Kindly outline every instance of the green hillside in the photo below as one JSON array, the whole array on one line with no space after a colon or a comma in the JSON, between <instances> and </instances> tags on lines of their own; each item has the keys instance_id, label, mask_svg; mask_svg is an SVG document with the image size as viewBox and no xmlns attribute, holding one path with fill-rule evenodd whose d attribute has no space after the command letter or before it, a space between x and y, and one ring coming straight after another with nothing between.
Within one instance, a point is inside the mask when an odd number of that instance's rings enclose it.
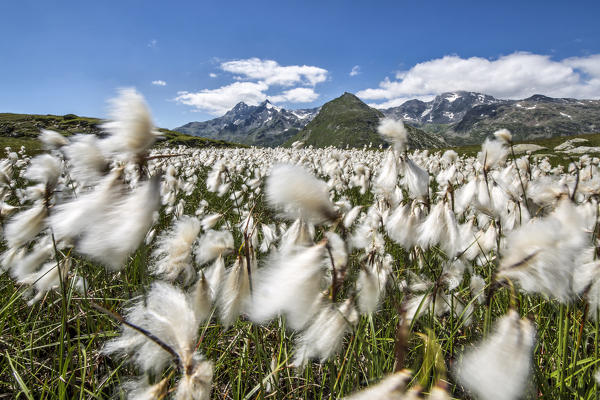
<instances>
[{"instance_id":1,"label":"green hillside","mask_svg":"<svg viewBox=\"0 0 600 400\"><path fill-rule=\"evenodd\" d=\"M49 129L60 133L67 137L78 133L104 135L100 127L102 120L97 118L82 117L72 114L60 116L52 115L18 114L10 113L0 113L0 149L9 146L15 149L25 146L28 152L34 153L41 150L41 143L36 139L42 129ZM229 147L237 145L228 142L191 136L165 129L159 128L163 136L157 141L157 146L172 146L183 145L189 147Z\"/></svg>"},{"instance_id":2,"label":"green hillside","mask_svg":"<svg viewBox=\"0 0 600 400\"><path fill-rule=\"evenodd\" d=\"M371 144L377 146L382 144L387 146L387 142L376 132L379 122L384 116L380 111L370 107L352 94L344 93L343 95L323 105L318 115L303 129L295 136L286 143L288 145L295 141L301 140L307 145L311 145L315 147L325 147L329 146L344 147L348 146L358 148ZM411 126L407 126L409 133L409 148L438 148L446 145L442 139Z\"/></svg>"}]
</instances>

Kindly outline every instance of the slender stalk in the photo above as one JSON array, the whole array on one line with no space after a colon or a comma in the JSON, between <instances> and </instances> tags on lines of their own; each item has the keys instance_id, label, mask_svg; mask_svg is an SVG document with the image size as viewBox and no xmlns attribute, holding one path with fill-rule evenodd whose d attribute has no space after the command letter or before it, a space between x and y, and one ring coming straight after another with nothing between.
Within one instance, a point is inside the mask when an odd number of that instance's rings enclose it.
<instances>
[{"instance_id":1,"label":"slender stalk","mask_svg":"<svg viewBox=\"0 0 600 400\"><path fill-rule=\"evenodd\" d=\"M110 317L116 321L133 329L140 333L169 353L176 361L178 368L182 371L184 371L184 366L182 361L178 353L174 349L159 338L147 330L127 321L127 320L120 315L101 306L91 301L90 302L90 306L95 309L105 314Z\"/></svg>"},{"instance_id":2,"label":"slender stalk","mask_svg":"<svg viewBox=\"0 0 600 400\"><path fill-rule=\"evenodd\" d=\"M516 162L516 157L514 151L514 147L512 141L510 143L510 147L513 159L513 162L515 166L523 194L523 196L526 208L529 210L529 208L527 196L526 192L520 172L520 171Z\"/></svg>"}]
</instances>

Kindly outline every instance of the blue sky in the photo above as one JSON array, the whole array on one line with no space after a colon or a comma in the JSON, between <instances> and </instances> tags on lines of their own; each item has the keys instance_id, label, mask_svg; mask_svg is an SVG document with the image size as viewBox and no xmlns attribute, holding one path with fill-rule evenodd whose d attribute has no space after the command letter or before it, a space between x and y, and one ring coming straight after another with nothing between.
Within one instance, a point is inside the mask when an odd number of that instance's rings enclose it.
<instances>
[{"instance_id":1,"label":"blue sky","mask_svg":"<svg viewBox=\"0 0 600 400\"><path fill-rule=\"evenodd\" d=\"M107 110L107 101L121 87L134 87L146 97L158 126L172 128L194 120L205 120L219 115L239 101L255 104L266 98L286 108L306 108L321 105L346 91L356 93L369 104L384 107L399 105L408 98L428 99L441 92L462 89L480 91L504 98L519 98L539 93L560 97L600 98L600 1L561 2L545 1L448 2L354 1L169 1L78 1L4 1L0 8L0 112L74 114L104 117Z\"/></svg>"}]
</instances>

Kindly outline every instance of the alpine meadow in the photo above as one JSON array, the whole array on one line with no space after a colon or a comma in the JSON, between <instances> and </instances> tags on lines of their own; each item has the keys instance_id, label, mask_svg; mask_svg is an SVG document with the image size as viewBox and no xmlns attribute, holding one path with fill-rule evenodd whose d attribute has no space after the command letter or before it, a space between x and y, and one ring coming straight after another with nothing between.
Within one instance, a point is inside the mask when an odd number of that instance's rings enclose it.
<instances>
[{"instance_id":1,"label":"alpine meadow","mask_svg":"<svg viewBox=\"0 0 600 400\"><path fill-rule=\"evenodd\" d=\"M597 398L599 365L600 261L598 255L600 160L587 154L568 155L558 163L555 155L519 151L508 129L498 130L478 148L476 156L452 150L410 150L410 133L399 119L381 118L376 131L390 146L354 148L315 148L296 141L289 147L188 147L155 143L159 135L143 98L135 89L125 89L113 100L110 118L101 125L102 134L64 135L45 129L38 136L40 152L7 147L0 163L1 209L3 239L0 324L0 390L11 398L247 399L253 398L352 399L442 399Z\"/></svg>"},{"instance_id":2,"label":"alpine meadow","mask_svg":"<svg viewBox=\"0 0 600 400\"><path fill-rule=\"evenodd\" d=\"M600 1L475 1L311 0L295 1L21 0L0 2L0 192L0 400L600 400L600 42Z\"/></svg>"}]
</instances>

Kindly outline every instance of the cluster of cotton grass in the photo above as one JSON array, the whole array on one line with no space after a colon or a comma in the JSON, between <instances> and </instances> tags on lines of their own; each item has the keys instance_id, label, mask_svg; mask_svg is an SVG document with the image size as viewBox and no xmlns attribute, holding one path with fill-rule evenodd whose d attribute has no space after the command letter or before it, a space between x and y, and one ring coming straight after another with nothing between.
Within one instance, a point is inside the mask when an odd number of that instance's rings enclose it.
<instances>
[{"instance_id":1,"label":"cluster of cotton grass","mask_svg":"<svg viewBox=\"0 0 600 400\"><path fill-rule=\"evenodd\" d=\"M290 364L300 371L312 360L324 362L336 355L362 316L373 316L391 293L403 292L400 318L405 325L427 314L441 319L449 314L463 326L470 326L478 308L483 308L500 289L508 291L514 299L518 290L566 303L584 296L594 317L600 304L600 262L596 260L595 242L600 176L597 160L584 156L567 171L552 167L547 159L513 156L510 131L502 130L484 143L478 158L460 157L453 151L431 154L427 151L407 152L408 133L400 121L382 120L378 131L393 144L385 152L335 149L183 149L149 150L156 137L147 107L137 92L128 89L115 101L112 121L103 125L108 137L78 136L68 139L47 130L41 137L49 153L30 159L11 152L0 164L4 234L8 249L2 256L2 265L18 282L32 286L32 303L41 300L49 290L72 285L85 292L87 284L74 266L78 257L90 258L112 270L122 269L142 241L153 247L150 273L157 278L144 297L134 299L123 314L123 335L106 343L105 353L126 356L144 374L126 385L130 398L151 399L171 394L178 399L205 399L210 397L213 367L200 351L199 329L214 320L233 330L240 319L261 325L278 321L281 328L294 332L295 350ZM518 399L527 389L535 340L534 325L512 307L495 323L496 329L473 348L466 351L453 370L458 383L474 396L490 399ZM421 395L421 389L407 389L408 375L401 371L349 398L411 399ZM233 220L204 200L186 216L187 201L200 185L232 206ZM360 194L373 193L373 204L353 204L347 193L355 188ZM429 399L448 398L441 382L430 391ZM390 242L402 248L407 258L400 260L389 254ZM264 201L275 215L274 221L255 211ZM26 190L16 189L17 178L33 182ZM171 220L169 228L158 231L157 220ZM171 387L173 374L177 371L175 387ZM198 179L207 170L207 180Z\"/></svg>"},{"instance_id":2,"label":"cluster of cotton grass","mask_svg":"<svg viewBox=\"0 0 600 400\"><path fill-rule=\"evenodd\" d=\"M142 163L156 137L147 108L139 94L132 90L124 90L119 98L114 101L112 113L114 120L103 125L108 136L102 139L89 135L76 135L69 139L51 131L43 131L40 138L48 152L28 160L19 168L13 157L3 160L2 206L4 223L4 236L7 246L0 263L17 282L30 285L35 293L30 302L38 302L49 290L70 284L85 290L85 277L79 276L73 264L73 252L98 262L113 270L124 268L127 256L136 250L152 223L154 214L159 208L159 176L152 176L142 169ZM16 182L22 179L32 183L25 189L19 189ZM19 206L9 206L16 199Z\"/></svg>"}]
</instances>

